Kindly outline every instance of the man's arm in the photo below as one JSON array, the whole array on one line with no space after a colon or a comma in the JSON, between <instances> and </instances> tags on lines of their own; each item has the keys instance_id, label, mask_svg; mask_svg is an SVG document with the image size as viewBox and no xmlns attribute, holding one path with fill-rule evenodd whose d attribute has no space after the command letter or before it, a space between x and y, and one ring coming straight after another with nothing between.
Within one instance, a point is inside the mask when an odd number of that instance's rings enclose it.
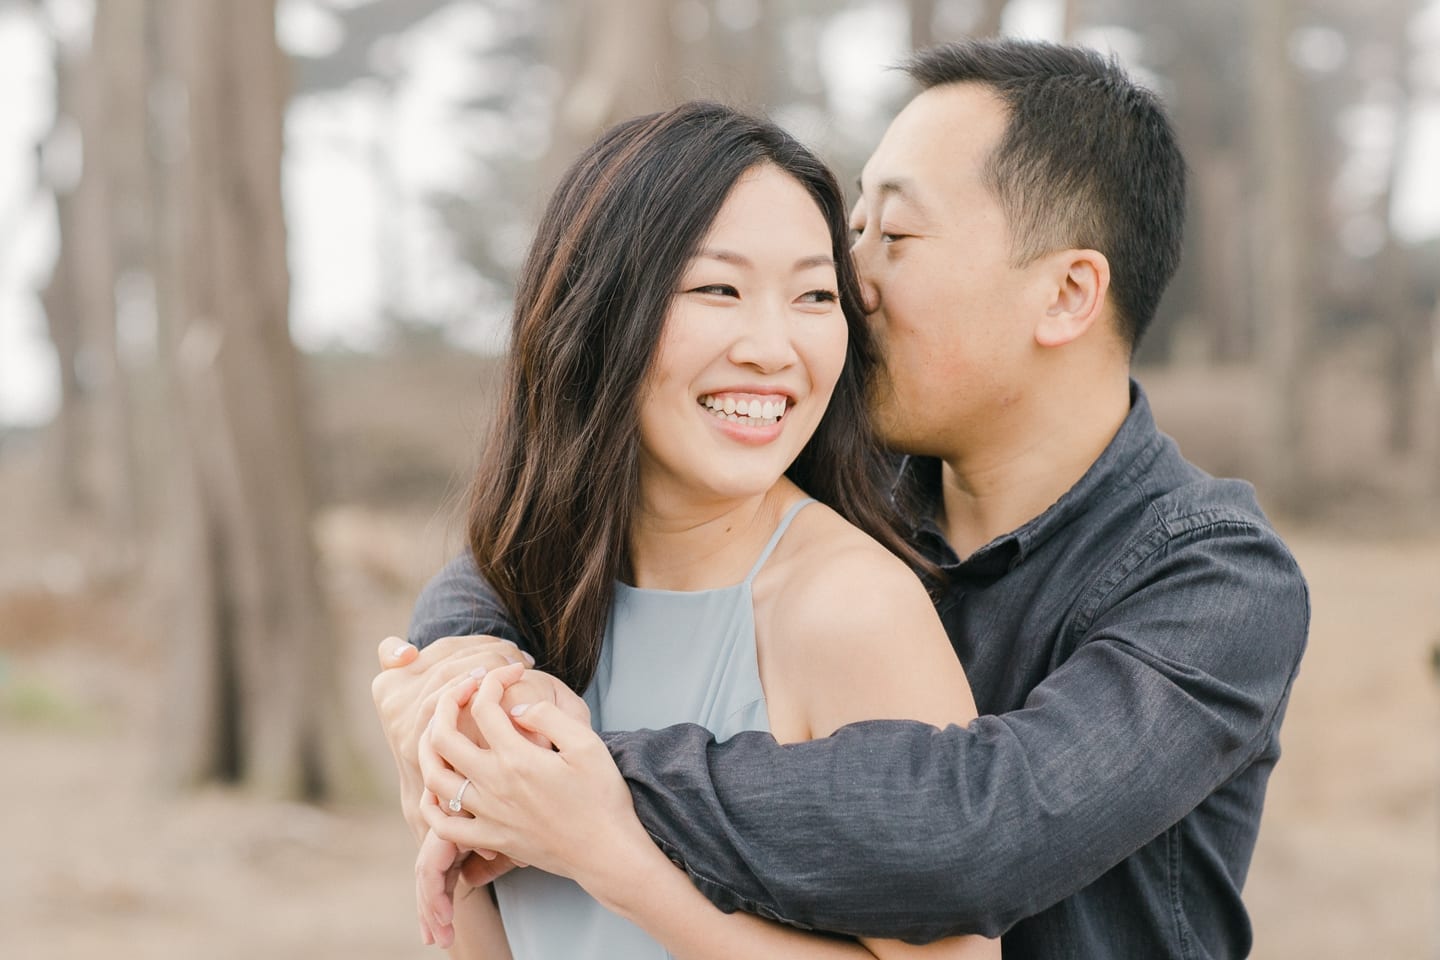
<instances>
[{"instance_id":1,"label":"man's arm","mask_svg":"<svg viewBox=\"0 0 1440 960\"><path fill-rule=\"evenodd\" d=\"M1274 533L1256 524L1224 521L1139 543L1117 565L1124 575L1098 581L1084 604L1083 640L1070 659L1033 691L1023 709L944 730L898 721L869 721L845 727L828 739L779 747L767 734L741 734L719 745L699 726L604 736L632 790L637 812L654 839L717 905L836 932L924 940L970 931L993 936L1082 888L1177 822L1266 748L1282 713L1308 628L1308 596L1297 567Z\"/></svg>"},{"instance_id":2,"label":"man's arm","mask_svg":"<svg viewBox=\"0 0 1440 960\"><path fill-rule=\"evenodd\" d=\"M426 584L414 606L408 632L409 642L422 649L443 637L483 635L509 640L527 652L526 642L490 586L480 574L469 551L455 557Z\"/></svg>"}]
</instances>

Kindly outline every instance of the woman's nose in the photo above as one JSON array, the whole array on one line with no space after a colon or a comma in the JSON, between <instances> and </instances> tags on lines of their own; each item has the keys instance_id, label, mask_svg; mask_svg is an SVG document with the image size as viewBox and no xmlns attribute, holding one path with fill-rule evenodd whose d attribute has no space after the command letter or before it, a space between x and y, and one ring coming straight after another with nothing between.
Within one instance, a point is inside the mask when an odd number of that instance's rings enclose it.
<instances>
[{"instance_id":1,"label":"woman's nose","mask_svg":"<svg viewBox=\"0 0 1440 960\"><path fill-rule=\"evenodd\" d=\"M777 308L755 309L747 320L732 346L730 353L732 361L737 364L751 366L763 372L774 372L785 368L796 361L797 356L783 309Z\"/></svg>"}]
</instances>

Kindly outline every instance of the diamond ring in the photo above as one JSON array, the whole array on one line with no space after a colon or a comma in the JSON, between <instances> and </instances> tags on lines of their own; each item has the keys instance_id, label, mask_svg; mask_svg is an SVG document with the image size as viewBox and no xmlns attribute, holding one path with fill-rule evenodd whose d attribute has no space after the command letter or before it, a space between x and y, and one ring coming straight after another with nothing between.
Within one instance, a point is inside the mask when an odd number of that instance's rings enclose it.
<instances>
[{"instance_id":1,"label":"diamond ring","mask_svg":"<svg viewBox=\"0 0 1440 960\"><path fill-rule=\"evenodd\" d=\"M467 777L462 784L456 796L448 802L448 808L452 814L459 814L462 810L462 800L466 791L471 785L471 780Z\"/></svg>"}]
</instances>

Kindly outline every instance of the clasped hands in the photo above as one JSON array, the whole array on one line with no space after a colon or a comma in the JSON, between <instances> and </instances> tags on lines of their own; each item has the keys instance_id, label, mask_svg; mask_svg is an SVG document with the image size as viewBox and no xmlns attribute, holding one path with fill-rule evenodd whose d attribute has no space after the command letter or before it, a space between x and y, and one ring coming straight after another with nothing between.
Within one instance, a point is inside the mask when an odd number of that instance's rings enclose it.
<instances>
[{"instance_id":1,"label":"clasped hands","mask_svg":"<svg viewBox=\"0 0 1440 960\"><path fill-rule=\"evenodd\" d=\"M586 703L552 676L529 668L534 661L509 642L486 636L441 639L422 651L393 637L381 643L379 652L382 669L372 685L372 695L400 774L402 809L422 847L416 864L417 903L423 941L447 946L453 941L454 897L458 882L480 887L516 866L528 864L575 879L584 886L603 885L603 876L616 862L600 842L615 824L637 824L627 789L602 741L592 732ZM452 814L447 803L459 796L463 809Z\"/></svg>"}]
</instances>

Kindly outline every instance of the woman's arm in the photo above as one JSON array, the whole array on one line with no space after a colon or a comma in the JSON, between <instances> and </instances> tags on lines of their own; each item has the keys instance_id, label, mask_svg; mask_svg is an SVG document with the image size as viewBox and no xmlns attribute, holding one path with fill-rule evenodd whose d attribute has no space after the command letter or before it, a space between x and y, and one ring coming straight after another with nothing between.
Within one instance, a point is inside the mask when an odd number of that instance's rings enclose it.
<instances>
[{"instance_id":1,"label":"woman's arm","mask_svg":"<svg viewBox=\"0 0 1440 960\"><path fill-rule=\"evenodd\" d=\"M575 880L608 909L631 920L683 960L728 960L734 956L845 960L897 957L903 954L872 950L853 941L808 933L745 914L726 914L715 908L653 844L632 811L628 790L599 738L587 727L545 702L537 703L514 718L516 725L551 739L557 750L542 750L524 739L498 705L505 684L520 672L511 668L488 674L476 693L475 683L463 684L442 698L420 756L427 784L436 795L454 795L467 775L474 785L464 793L464 808L475 817L449 816L437 802L426 803L423 813L436 834L461 846L497 848L520 860ZM491 749L478 748L458 731L458 716L466 702ZM480 785L502 782L509 784L503 799Z\"/></svg>"},{"instance_id":2,"label":"woman's arm","mask_svg":"<svg viewBox=\"0 0 1440 960\"><path fill-rule=\"evenodd\" d=\"M468 887L462 881L455 894L454 940L448 951L451 960L513 960L504 931L501 916L488 887Z\"/></svg>"}]
</instances>

